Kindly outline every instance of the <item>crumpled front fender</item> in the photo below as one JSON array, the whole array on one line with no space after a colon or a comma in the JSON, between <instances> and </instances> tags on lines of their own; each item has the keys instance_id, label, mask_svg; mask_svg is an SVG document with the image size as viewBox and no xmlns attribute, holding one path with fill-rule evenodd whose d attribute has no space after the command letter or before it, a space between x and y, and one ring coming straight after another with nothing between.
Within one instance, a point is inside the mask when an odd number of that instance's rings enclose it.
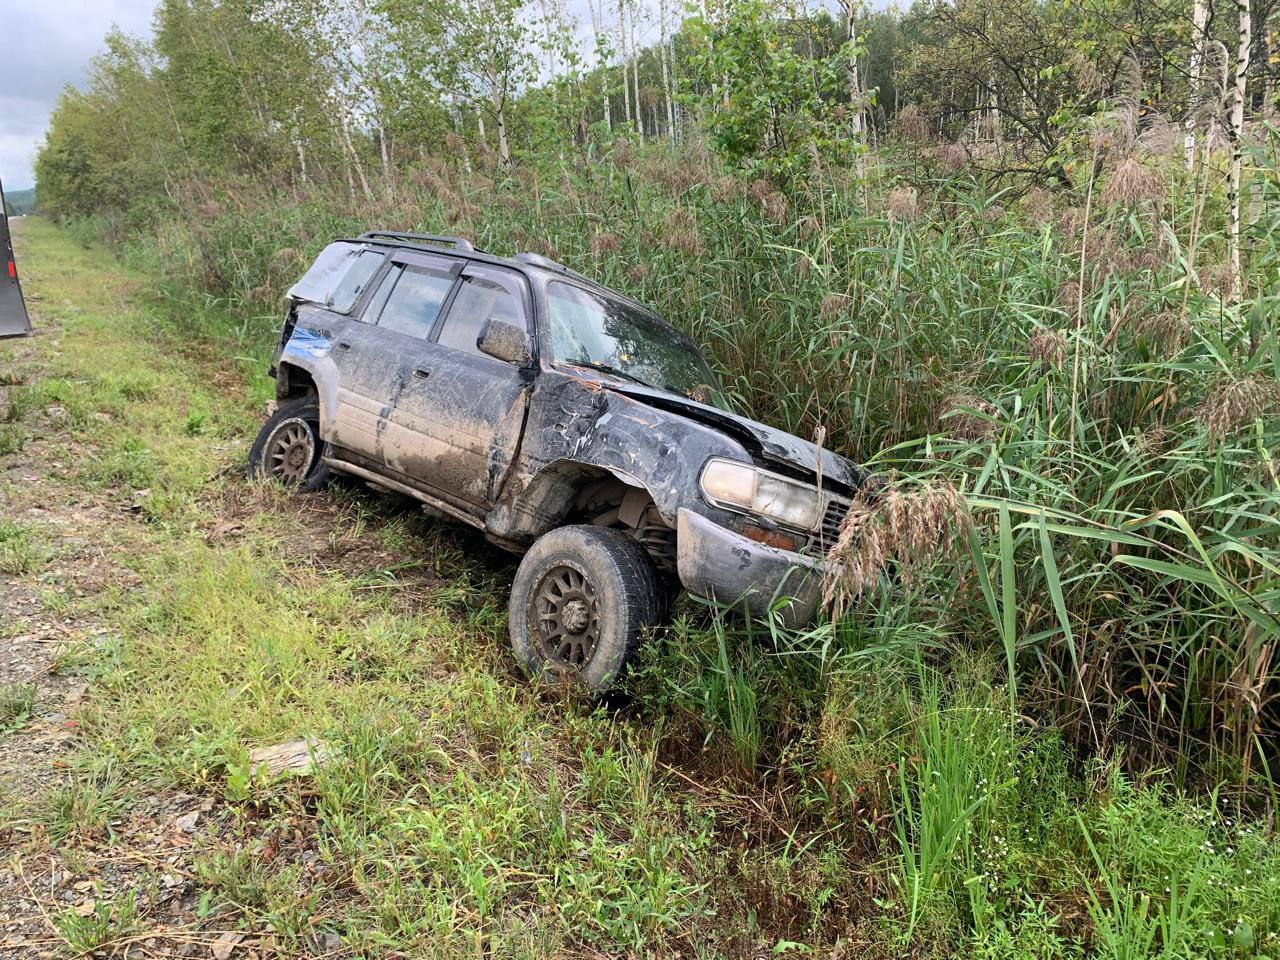
<instances>
[{"instance_id":1,"label":"crumpled front fender","mask_svg":"<svg viewBox=\"0 0 1280 960\"><path fill-rule=\"evenodd\" d=\"M330 440L333 436L337 406L338 370L330 355L333 345L331 340L310 329L300 326L295 328L292 335L281 351L277 366L287 365L308 372L317 388L320 412L320 432L322 439Z\"/></svg>"}]
</instances>

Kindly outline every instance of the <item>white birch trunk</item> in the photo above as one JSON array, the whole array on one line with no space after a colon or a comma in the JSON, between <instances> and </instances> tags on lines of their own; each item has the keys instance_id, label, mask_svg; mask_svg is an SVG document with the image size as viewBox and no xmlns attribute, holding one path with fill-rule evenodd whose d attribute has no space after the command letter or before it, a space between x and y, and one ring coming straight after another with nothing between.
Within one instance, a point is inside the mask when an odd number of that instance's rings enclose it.
<instances>
[{"instance_id":1,"label":"white birch trunk","mask_svg":"<svg viewBox=\"0 0 1280 960\"><path fill-rule=\"evenodd\" d=\"M1232 289L1233 297L1239 297L1241 289L1241 254L1240 250L1241 216L1241 198L1240 191L1243 157L1243 132L1247 77L1250 62L1252 42L1250 0L1236 0L1238 19L1238 44L1229 132L1231 151L1228 191L1229 211L1229 243L1230 261L1233 273Z\"/></svg>"},{"instance_id":2,"label":"white birch trunk","mask_svg":"<svg viewBox=\"0 0 1280 960\"><path fill-rule=\"evenodd\" d=\"M666 4L664 0L660 0L659 5L660 27L660 54L662 83L666 108L668 141L675 142L674 100L668 63L668 49L666 28L667 24Z\"/></svg>"},{"instance_id":3,"label":"white birch trunk","mask_svg":"<svg viewBox=\"0 0 1280 960\"><path fill-rule=\"evenodd\" d=\"M608 79L608 63L606 58L600 56L598 66L601 72L603 117L607 128L611 133L612 128L610 94ZM599 8L592 0L588 0L588 4L594 31L597 53L598 57L604 47L603 2Z\"/></svg>"},{"instance_id":4,"label":"white birch trunk","mask_svg":"<svg viewBox=\"0 0 1280 960\"><path fill-rule=\"evenodd\" d=\"M369 202L373 202L374 197L358 155L354 148L353 142L350 135L348 121L345 113L342 113L342 127L341 127L343 142L361 186L362 191L365 197Z\"/></svg>"},{"instance_id":5,"label":"white birch trunk","mask_svg":"<svg viewBox=\"0 0 1280 960\"><path fill-rule=\"evenodd\" d=\"M627 123L631 123L632 117L628 72L626 59L627 43L626 14L624 2L620 0L619 5L619 36L620 42L619 51L622 58L622 74L624 98L625 117Z\"/></svg>"},{"instance_id":6,"label":"white birch trunk","mask_svg":"<svg viewBox=\"0 0 1280 960\"><path fill-rule=\"evenodd\" d=\"M496 122L499 160L502 165L510 165L510 149L506 133L505 112L504 98L495 93L493 99Z\"/></svg>"},{"instance_id":7,"label":"white birch trunk","mask_svg":"<svg viewBox=\"0 0 1280 960\"><path fill-rule=\"evenodd\" d=\"M633 71L635 115L638 136L642 140L644 136L644 129L641 106L639 72L639 63L640 57L636 39L636 22L635 9L633 7L631 21L631 47Z\"/></svg>"},{"instance_id":8,"label":"white birch trunk","mask_svg":"<svg viewBox=\"0 0 1280 960\"><path fill-rule=\"evenodd\" d=\"M1208 15L1208 0L1193 0L1193 29L1192 44L1189 68L1189 92L1187 114L1184 125L1184 159L1187 170L1191 170L1194 165L1198 136L1197 114L1199 113L1203 82L1202 74L1205 54L1205 38Z\"/></svg>"},{"instance_id":9,"label":"white birch trunk","mask_svg":"<svg viewBox=\"0 0 1280 960\"><path fill-rule=\"evenodd\" d=\"M849 94L852 108L852 131L861 140L865 128L863 110L863 102L858 59L855 55L850 58L848 77ZM846 40L850 46L856 48L857 41L856 22L856 12L857 0L846 0Z\"/></svg>"}]
</instances>

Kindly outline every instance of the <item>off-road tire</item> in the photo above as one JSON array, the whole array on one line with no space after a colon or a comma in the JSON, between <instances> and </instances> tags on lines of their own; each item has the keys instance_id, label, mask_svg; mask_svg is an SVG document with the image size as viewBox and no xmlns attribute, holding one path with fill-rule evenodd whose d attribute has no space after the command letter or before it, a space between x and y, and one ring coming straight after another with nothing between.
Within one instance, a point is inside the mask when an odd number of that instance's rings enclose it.
<instances>
[{"instance_id":1,"label":"off-road tire","mask_svg":"<svg viewBox=\"0 0 1280 960\"><path fill-rule=\"evenodd\" d=\"M330 480L330 470L322 461L323 444L319 432L319 407L317 397L312 395L284 400L264 424L250 451L247 471L251 479L275 478L297 493L309 493L322 489ZM287 435L298 436L300 431L305 431L309 439L310 451L304 462L294 463L290 469L282 470L278 457ZM305 448L290 446L290 452Z\"/></svg>"},{"instance_id":2,"label":"off-road tire","mask_svg":"<svg viewBox=\"0 0 1280 960\"><path fill-rule=\"evenodd\" d=\"M619 681L637 652L646 629L660 622L663 608L659 575L651 559L635 541L619 530L586 525L571 525L552 530L536 541L522 559L513 582L509 611L509 632L516 659L528 677L579 683L595 694L603 694ZM572 588L578 577L588 584L593 598L586 634L595 626L594 644L585 658L581 644L563 659L548 653L547 647L570 635L565 625L569 613L575 613L574 624L583 615L566 600L552 613L558 601L552 598L563 582L572 585L560 595L578 599L586 588Z\"/></svg>"}]
</instances>

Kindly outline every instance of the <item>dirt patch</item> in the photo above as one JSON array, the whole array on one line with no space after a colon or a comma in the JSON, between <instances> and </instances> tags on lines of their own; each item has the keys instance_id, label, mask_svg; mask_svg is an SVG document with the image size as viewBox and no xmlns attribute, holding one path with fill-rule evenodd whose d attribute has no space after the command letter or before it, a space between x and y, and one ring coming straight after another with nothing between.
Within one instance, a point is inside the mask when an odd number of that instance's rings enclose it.
<instances>
[{"instance_id":1,"label":"dirt patch","mask_svg":"<svg viewBox=\"0 0 1280 960\"><path fill-rule=\"evenodd\" d=\"M148 548L147 519L127 491L86 491L69 479L99 453L72 430L66 411L56 404L37 407L18 395L40 389L64 333L57 318L41 310L39 290L31 298L37 336L3 344L6 375L0 386L0 420L21 442L0 456L0 519L14 544L7 567L0 570L0 693L10 715L0 715L0 839L9 850L0 868L0 957L26 958L74 955L91 948L101 956L264 958L280 954L272 932L236 929L239 910L209 902L198 876L198 855L244 855L224 811L215 799L124 781L111 767L94 768L78 753L78 712L96 659L121 637L97 611L148 588L136 569ZM350 525L360 506L323 494L296 501L231 475L209 485L205 496L218 499L201 531L211 545L232 545L264 512L289 531L282 546L299 564L362 573L404 561L373 537L335 536L334 529ZM319 859L301 834L273 844L268 855L296 857L303 876ZM243 379L224 365L206 371L219 393L244 392ZM315 955L331 953L339 944L318 938ZM123 280L115 297L123 304L132 291Z\"/></svg>"}]
</instances>

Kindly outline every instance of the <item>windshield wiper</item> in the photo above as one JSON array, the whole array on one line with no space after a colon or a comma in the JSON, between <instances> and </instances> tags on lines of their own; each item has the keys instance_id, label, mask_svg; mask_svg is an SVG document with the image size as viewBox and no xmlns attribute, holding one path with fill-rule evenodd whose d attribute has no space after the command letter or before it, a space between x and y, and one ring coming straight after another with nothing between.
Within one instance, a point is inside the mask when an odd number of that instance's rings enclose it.
<instances>
[{"instance_id":1,"label":"windshield wiper","mask_svg":"<svg viewBox=\"0 0 1280 960\"><path fill-rule=\"evenodd\" d=\"M617 376L627 379L653 389L661 389L629 372L608 364L592 361L575 359L562 361L571 365L582 367Z\"/></svg>"}]
</instances>

